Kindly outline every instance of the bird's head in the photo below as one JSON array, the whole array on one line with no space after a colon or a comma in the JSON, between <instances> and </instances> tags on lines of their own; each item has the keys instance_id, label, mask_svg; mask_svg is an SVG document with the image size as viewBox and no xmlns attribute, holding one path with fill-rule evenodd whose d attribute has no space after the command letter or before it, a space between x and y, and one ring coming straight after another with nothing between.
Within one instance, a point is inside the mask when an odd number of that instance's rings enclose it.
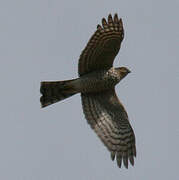
<instances>
[{"instance_id":1,"label":"bird's head","mask_svg":"<svg viewBox=\"0 0 179 180\"><path fill-rule=\"evenodd\" d=\"M120 68L116 68L116 69L118 72L120 76L120 79L123 79L127 74L131 72L128 68L124 67L118 67Z\"/></svg>"}]
</instances>

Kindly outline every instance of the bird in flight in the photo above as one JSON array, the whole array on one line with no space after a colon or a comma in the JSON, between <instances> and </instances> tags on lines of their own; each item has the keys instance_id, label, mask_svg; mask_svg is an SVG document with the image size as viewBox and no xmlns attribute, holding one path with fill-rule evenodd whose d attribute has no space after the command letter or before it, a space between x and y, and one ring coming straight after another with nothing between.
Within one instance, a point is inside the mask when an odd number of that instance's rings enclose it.
<instances>
[{"instance_id":1,"label":"bird in flight","mask_svg":"<svg viewBox=\"0 0 179 180\"><path fill-rule=\"evenodd\" d=\"M119 19L117 13L113 17L109 13L108 19L102 18L102 25L97 24L97 29L90 39L80 56L78 66L78 71L79 77L75 79L62 81L42 82L41 83L40 91L42 95L40 99L42 108L65 99L79 93L81 94L82 105L84 113L88 123L98 136L110 152L112 160L116 159L118 167L121 167L122 162L127 169L129 161L134 166L134 157L136 157L135 135L129 121L127 113L124 107L118 98L115 91L115 86L131 71L125 67L113 67L113 62L120 49L121 43L124 37L124 32L122 19Z\"/></svg>"}]
</instances>

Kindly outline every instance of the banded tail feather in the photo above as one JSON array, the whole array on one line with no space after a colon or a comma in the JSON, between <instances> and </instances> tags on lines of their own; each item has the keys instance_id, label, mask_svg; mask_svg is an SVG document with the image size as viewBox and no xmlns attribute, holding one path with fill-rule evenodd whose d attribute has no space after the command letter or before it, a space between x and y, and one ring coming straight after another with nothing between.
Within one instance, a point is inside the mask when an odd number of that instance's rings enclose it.
<instances>
[{"instance_id":1,"label":"banded tail feather","mask_svg":"<svg viewBox=\"0 0 179 180\"><path fill-rule=\"evenodd\" d=\"M43 108L47 106L60 101L67 98L72 96L73 95L77 93L73 87L73 84L71 82L75 81L73 80L68 80L64 81L59 81L45 82L41 82L41 84L40 91L42 95L40 99L42 109Z\"/></svg>"}]
</instances>

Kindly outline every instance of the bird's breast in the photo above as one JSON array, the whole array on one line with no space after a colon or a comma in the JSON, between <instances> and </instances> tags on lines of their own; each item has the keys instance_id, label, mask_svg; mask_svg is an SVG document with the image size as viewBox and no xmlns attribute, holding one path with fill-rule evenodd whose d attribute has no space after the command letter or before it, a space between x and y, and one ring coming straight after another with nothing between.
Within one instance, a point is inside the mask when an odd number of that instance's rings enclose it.
<instances>
[{"instance_id":1,"label":"bird's breast","mask_svg":"<svg viewBox=\"0 0 179 180\"><path fill-rule=\"evenodd\" d=\"M82 76L76 80L79 81L76 84L79 92L86 93L95 93L110 89L114 87L119 81L119 79L118 75L114 70L114 68L110 68L112 69L106 70L95 71Z\"/></svg>"}]
</instances>

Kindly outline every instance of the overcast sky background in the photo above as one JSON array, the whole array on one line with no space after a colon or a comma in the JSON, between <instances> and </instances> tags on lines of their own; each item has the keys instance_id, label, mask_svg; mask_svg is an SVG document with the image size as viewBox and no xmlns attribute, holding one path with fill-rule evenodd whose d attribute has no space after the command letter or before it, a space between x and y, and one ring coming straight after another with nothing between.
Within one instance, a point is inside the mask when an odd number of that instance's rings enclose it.
<instances>
[{"instance_id":1,"label":"overcast sky background","mask_svg":"<svg viewBox=\"0 0 179 180\"><path fill-rule=\"evenodd\" d=\"M0 136L0 179L5 180L55 180L76 179L93 180L97 179L110 180L120 179L125 180L149 180L153 179L172 180L178 180L179 144L179 40L179 0L161 0L124 0L105 0L101 1L93 0L88 1L80 0L73 1L65 0L0 0L0 73L1 91L0 95L1 105ZM63 80L77 77L77 68L79 56L96 27L103 17L107 17L109 13L117 13L123 20L125 31L125 37L120 52L115 61L115 66L127 66L132 72L116 88L117 94L127 109L131 123L136 134L137 154L134 167L130 166L128 170L118 168L116 162L111 161L110 154L86 122L82 111L80 94L41 110L39 101L40 95L39 89L41 80Z\"/></svg>"}]
</instances>

